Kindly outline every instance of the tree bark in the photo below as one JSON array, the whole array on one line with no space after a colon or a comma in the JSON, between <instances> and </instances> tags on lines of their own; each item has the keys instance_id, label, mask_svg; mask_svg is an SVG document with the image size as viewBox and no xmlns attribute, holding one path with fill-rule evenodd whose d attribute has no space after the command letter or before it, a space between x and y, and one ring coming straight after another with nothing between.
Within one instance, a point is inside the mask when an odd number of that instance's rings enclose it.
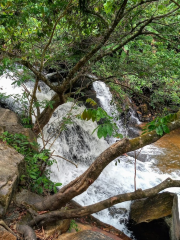
<instances>
[{"instance_id":1,"label":"tree bark","mask_svg":"<svg viewBox=\"0 0 180 240\"><path fill-rule=\"evenodd\" d=\"M36 120L36 123L34 124L33 131L36 135L38 135L46 124L48 123L53 113L56 109L56 108L66 102L65 101L63 94L58 94L56 93L52 98L50 101L53 101L52 106L52 108L50 105L45 108Z\"/></svg>"}]
</instances>

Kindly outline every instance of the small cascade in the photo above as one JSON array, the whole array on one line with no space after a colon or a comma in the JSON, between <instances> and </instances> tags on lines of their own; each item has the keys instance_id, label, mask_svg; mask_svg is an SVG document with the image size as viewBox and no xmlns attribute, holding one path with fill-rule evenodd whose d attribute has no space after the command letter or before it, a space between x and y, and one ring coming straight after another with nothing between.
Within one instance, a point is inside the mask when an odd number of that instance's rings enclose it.
<instances>
[{"instance_id":1,"label":"small cascade","mask_svg":"<svg viewBox=\"0 0 180 240\"><path fill-rule=\"evenodd\" d=\"M113 102L112 99L112 95L109 89L104 82L99 81L95 81L93 84L93 87L96 92L96 97L99 99L100 105L108 114L109 115L113 117L115 122L118 127L119 131L124 137L127 136L127 130L123 125L122 121L120 117L120 113L118 113L116 106ZM117 140L119 140L119 139L111 137L109 139L108 137L108 142L112 144L113 143Z\"/></svg>"},{"instance_id":2,"label":"small cascade","mask_svg":"<svg viewBox=\"0 0 180 240\"><path fill-rule=\"evenodd\" d=\"M77 164L78 168L63 159L56 157L56 162L51 168L52 173L50 178L55 182L60 182L65 185L84 172L100 153L110 146L104 139L98 139L96 132L92 134L93 130L97 127L97 123L90 121L83 121L77 117L73 117L73 122L66 127L66 128L57 138L51 149L55 154L63 157ZM134 191L134 152L132 155L127 157L125 156L119 157L120 163L115 165L116 160L110 163L104 170L96 181L83 193L74 199L82 205L89 205L103 200L118 194L130 192ZM175 170L172 174L163 173L156 167L156 162L157 156L165 154L164 148L159 148L154 145L149 145L140 150L136 153L144 154L143 158L144 160L146 155L146 161L137 160L136 170L137 168L136 182L137 188L146 189L157 185L168 177L176 179L180 179L180 170ZM130 202L125 202L101 211L94 215L104 222L108 223L117 228L123 231L128 235L132 237L130 232L126 229L126 223L128 220L128 214L130 206ZM98 81L94 83L94 88L96 91L101 105L107 112L109 114L113 116L118 124L120 133L125 133L126 137L126 132L118 115L119 115L115 106L111 104L112 100L112 96L109 90L104 83ZM46 138L55 134L57 135L64 117L65 117L72 107L72 103L69 102L58 107L51 119L44 129L44 133ZM4 77L0 77L0 84L1 92L5 92L8 94L16 92L22 94L23 90L11 85L12 81L10 78L5 79L5 75ZM37 92L37 98L41 100L50 99L53 93L48 87L41 83L41 92ZM82 107L74 106L71 112L73 116L80 114L85 109ZM132 129L134 124L136 126L138 120L132 111L131 117ZM29 90L32 91L32 83L26 83ZM180 192L179 188L175 189L173 187L173 192ZM13 102L8 103L13 107ZM114 141L117 139L112 139L110 140Z\"/></svg>"}]
</instances>

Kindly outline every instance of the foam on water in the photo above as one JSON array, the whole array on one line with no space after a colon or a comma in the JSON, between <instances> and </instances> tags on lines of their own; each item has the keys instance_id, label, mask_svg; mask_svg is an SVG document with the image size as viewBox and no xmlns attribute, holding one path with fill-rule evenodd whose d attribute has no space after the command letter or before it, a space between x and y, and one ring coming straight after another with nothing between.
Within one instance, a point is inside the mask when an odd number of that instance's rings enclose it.
<instances>
[{"instance_id":1,"label":"foam on water","mask_svg":"<svg viewBox=\"0 0 180 240\"><path fill-rule=\"evenodd\" d=\"M68 125L66 129L60 135L52 147L52 151L55 151L54 154L62 156L78 164L78 168L63 159L56 158L57 162L51 168L52 171L51 178L54 182L60 182L65 185L84 172L100 153L110 146L104 139L98 139L96 133L92 134L93 130L97 127L97 123L90 121L83 121L77 118L73 118L73 124ZM134 191L134 157L119 157L120 161L116 166L114 161L107 166L96 181L83 193L75 198L76 201L85 206L101 201L115 195ZM142 154L146 154L148 157L145 162L138 161L136 166L137 170L136 183L137 188L146 189L155 186L171 175L167 174L162 174L155 165L156 156L159 154L164 154L163 149L158 148L153 145L145 146L141 151ZM132 235L127 229L125 225L128 218L128 213L130 206L130 202L125 202L95 214L95 216L101 220L112 225L117 228L124 231L128 236ZM46 138L57 132L62 123L63 117L65 117L72 107L72 103L69 102L58 107L50 121L44 129L44 133ZM102 89L100 86L102 105L110 115L111 111L117 112L110 103L112 99L112 96L108 96L109 89L104 85ZM0 78L0 87L9 94L12 91L20 93L19 88L11 87L11 80L4 76ZM42 100L45 99L50 99L53 93L50 89L42 84L41 87L42 91L37 93L37 97ZM84 107L76 107L72 111L72 116L79 114L84 110ZM172 179L180 179L180 171L176 171L171 174ZM180 192L179 188L168 189L168 190L179 193ZM29 84L27 88L32 89L32 84ZM106 96L106 100L104 100L104 95Z\"/></svg>"}]
</instances>

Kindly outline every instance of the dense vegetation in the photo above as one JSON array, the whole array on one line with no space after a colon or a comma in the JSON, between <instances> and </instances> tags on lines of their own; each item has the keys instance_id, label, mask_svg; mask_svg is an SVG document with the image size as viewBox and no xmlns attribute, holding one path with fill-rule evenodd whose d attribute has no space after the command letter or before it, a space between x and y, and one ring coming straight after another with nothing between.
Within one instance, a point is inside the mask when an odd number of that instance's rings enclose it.
<instances>
[{"instance_id":1,"label":"dense vegetation","mask_svg":"<svg viewBox=\"0 0 180 240\"><path fill-rule=\"evenodd\" d=\"M18 81L19 85L28 79L36 79L36 88L33 90L35 95L39 80L43 81L56 93L52 99L53 107L52 111L50 105L43 112L39 113L38 120L42 128L48 121L55 108L66 101L69 97L73 97L78 94L85 88L89 86L84 80L89 73L94 73L97 77L111 85L112 88L121 93L121 96L128 92L141 102L145 102L152 106L162 110L167 106L177 106L179 103L179 53L180 49L179 42L179 3L173 0L169 1L150 0L146 1L137 0L131 1L121 1L117 3L116 1L82 1L80 9L78 1L20 1L22 0L10 1L4 0L1 4L0 26L1 60L1 73L9 68L15 70L18 63L25 68ZM58 72L57 84L52 83L47 76L48 72ZM147 97L143 97L143 93L148 91ZM78 80L82 83L77 86ZM31 107L29 114L31 116ZM47 114L49 117L43 117ZM35 102L34 98L31 103Z\"/></svg>"},{"instance_id":2,"label":"dense vegetation","mask_svg":"<svg viewBox=\"0 0 180 240\"><path fill-rule=\"evenodd\" d=\"M179 19L180 15L180 6L177 0L122 0L118 1L112 0L87 1L83 0L35 0L26 1L18 0L2 0L0 6L0 68L1 74L9 69L18 77L14 82L24 87L24 98L29 106L25 111L29 120L29 125L37 135L41 133L43 128L48 122L56 108L70 99L76 101L84 97L85 91L95 80L99 79L109 84L112 90L118 93L124 102L126 92L140 103L147 103L151 108L155 108L161 114L178 108L180 103L179 81L180 29ZM58 219L84 216L111 206L119 202L150 196L169 186L180 186L178 181L168 180L150 190L119 195L79 210L58 210L71 199L85 191L98 177L105 167L114 159L124 153L134 150L158 140L160 136L180 126L179 113L177 115L161 118L149 125L149 130L153 130L151 134L147 133L140 138L130 140L124 139L114 144L97 157L87 171L70 183L62 188L58 193L35 204L36 210L47 210L52 211L35 217L28 224L32 227L37 224L42 225L47 221L52 221ZM36 92L40 90L38 81L42 81L55 92L50 102L37 102ZM90 110L83 112L82 119L98 120L107 114L99 109L96 111ZM109 126L112 119L107 117L107 128L99 133L99 137L117 132ZM33 93L28 92L24 85L27 80L35 81ZM25 235L34 237L30 228ZM32 115L35 115L36 123L32 123ZM69 114L66 120L67 124L71 118ZM174 125L170 122L176 119ZM50 77L56 76L55 81Z\"/></svg>"}]
</instances>

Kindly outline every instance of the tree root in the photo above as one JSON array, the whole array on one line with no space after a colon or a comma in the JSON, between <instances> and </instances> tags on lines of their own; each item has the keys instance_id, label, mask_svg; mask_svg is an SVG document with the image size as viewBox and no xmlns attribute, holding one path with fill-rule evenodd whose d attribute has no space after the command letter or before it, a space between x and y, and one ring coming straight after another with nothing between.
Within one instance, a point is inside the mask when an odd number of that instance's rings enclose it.
<instances>
[{"instance_id":1,"label":"tree root","mask_svg":"<svg viewBox=\"0 0 180 240\"><path fill-rule=\"evenodd\" d=\"M21 233L23 235L24 239L25 240L37 240L36 235L34 231L30 226L21 224L18 224L16 228L17 228L17 231Z\"/></svg>"},{"instance_id":2,"label":"tree root","mask_svg":"<svg viewBox=\"0 0 180 240\"><path fill-rule=\"evenodd\" d=\"M0 222L1 227L2 226L8 231L16 237L17 237L13 231L7 226L5 222L1 219Z\"/></svg>"}]
</instances>

